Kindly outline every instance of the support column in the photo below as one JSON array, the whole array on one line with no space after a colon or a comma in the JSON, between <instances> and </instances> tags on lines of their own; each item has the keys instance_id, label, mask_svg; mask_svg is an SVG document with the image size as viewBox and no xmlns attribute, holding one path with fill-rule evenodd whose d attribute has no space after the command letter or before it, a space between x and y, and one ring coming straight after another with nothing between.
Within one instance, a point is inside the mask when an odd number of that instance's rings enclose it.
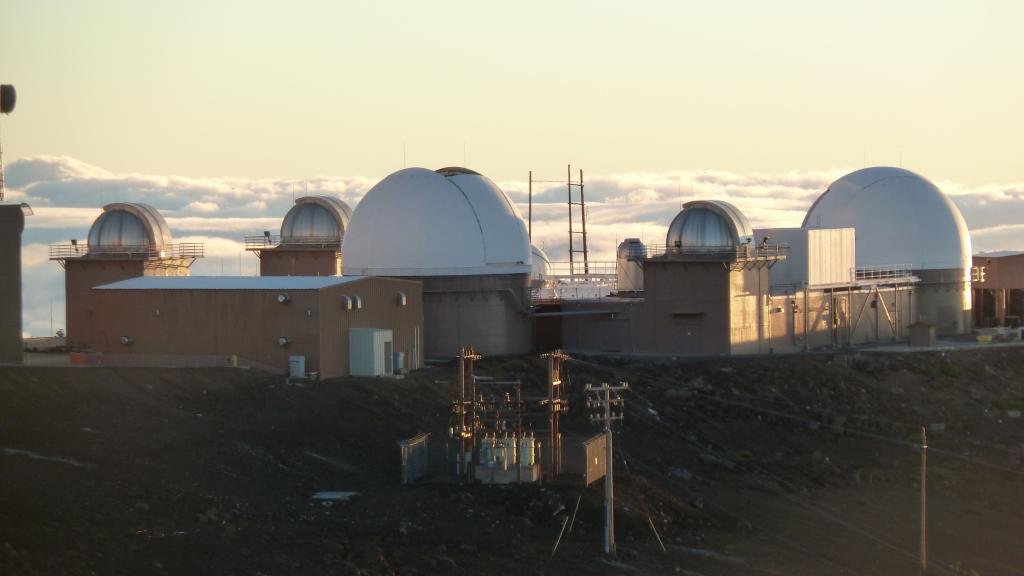
<instances>
[{"instance_id":1,"label":"support column","mask_svg":"<svg viewBox=\"0 0 1024 576\"><path fill-rule=\"evenodd\" d=\"M21 363L23 359L22 312L21 259L21 239L24 226L24 216L31 213L27 205L11 204L0 205L0 311L0 318L4 319L0 324L0 363Z\"/></svg>"},{"instance_id":2,"label":"support column","mask_svg":"<svg viewBox=\"0 0 1024 576\"><path fill-rule=\"evenodd\" d=\"M997 289L993 291L995 302L995 314L997 326L1006 326L1006 289Z\"/></svg>"}]
</instances>

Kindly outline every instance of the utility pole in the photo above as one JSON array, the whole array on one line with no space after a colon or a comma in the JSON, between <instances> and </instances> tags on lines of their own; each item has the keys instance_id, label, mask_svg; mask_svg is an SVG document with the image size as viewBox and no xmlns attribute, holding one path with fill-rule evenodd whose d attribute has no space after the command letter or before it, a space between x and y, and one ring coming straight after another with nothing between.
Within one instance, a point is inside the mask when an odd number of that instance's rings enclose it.
<instances>
[{"instance_id":1,"label":"utility pole","mask_svg":"<svg viewBox=\"0 0 1024 576\"><path fill-rule=\"evenodd\" d=\"M921 572L923 574L927 572L927 492L926 486L927 478L927 439L926 428L922 425L921 432L921 468L920 491L920 550Z\"/></svg>"},{"instance_id":2,"label":"utility pole","mask_svg":"<svg viewBox=\"0 0 1024 576\"><path fill-rule=\"evenodd\" d=\"M549 427L550 433L548 455L549 473L553 479L560 474L561 462L561 438L559 422L561 413L569 410L568 401L562 398L562 387L563 383L561 375L562 362L570 358L560 350L556 350L541 356L548 359L548 397L542 404L547 404L549 411Z\"/></svg>"},{"instance_id":3,"label":"utility pole","mask_svg":"<svg viewBox=\"0 0 1024 576\"><path fill-rule=\"evenodd\" d=\"M623 412L624 402L620 393L629 389L628 383L621 382L616 386L610 386L606 382L596 387L588 384L585 390L588 396L588 407L599 410L597 414L591 414L590 418L592 422L602 423L604 428L606 445L605 504L604 550L606 554L615 554L614 503L613 458L613 442L611 425L614 420L623 420Z\"/></svg>"},{"instance_id":4,"label":"utility pole","mask_svg":"<svg viewBox=\"0 0 1024 576\"><path fill-rule=\"evenodd\" d=\"M472 457L475 447L475 437L478 425L476 389L476 379L474 375L474 362L482 358L472 347L464 347L459 350L458 358L459 382L459 399L455 401L452 410L455 422L452 428L453 435L457 437L458 448L456 471L459 476L465 475L468 480L472 478L474 458ZM470 387L467 390L467 373ZM467 463L466 457L467 453L471 455Z\"/></svg>"}]
</instances>

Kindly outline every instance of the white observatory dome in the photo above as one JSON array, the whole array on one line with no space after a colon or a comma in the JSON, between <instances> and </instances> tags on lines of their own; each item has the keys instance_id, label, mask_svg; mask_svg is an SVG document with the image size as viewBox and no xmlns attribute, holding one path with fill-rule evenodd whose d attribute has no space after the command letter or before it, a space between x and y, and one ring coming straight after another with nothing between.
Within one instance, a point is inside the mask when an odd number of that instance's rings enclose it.
<instances>
[{"instance_id":1,"label":"white observatory dome","mask_svg":"<svg viewBox=\"0 0 1024 576\"><path fill-rule=\"evenodd\" d=\"M670 225L666 238L666 245L669 249L688 247L698 248L703 247L727 247L749 242L752 237L752 230L748 221L741 211L731 204L723 201L693 201L685 204Z\"/></svg>"},{"instance_id":2,"label":"white observatory dome","mask_svg":"<svg viewBox=\"0 0 1024 576\"><path fill-rule=\"evenodd\" d=\"M138 203L116 203L103 206L103 212L94 222L88 234L88 245L90 252L123 251L127 248L143 248L164 246L172 243L172 237L167 223L159 212L150 205Z\"/></svg>"},{"instance_id":3,"label":"white observatory dome","mask_svg":"<svg viewBox=\"0 0 1024 576\"><path fill-rule=\"evenodd\" d=\"M961 213L949 198L927 179L911 171L892 167L872 167L853 172L832 183L810 208L803 223L803 228L833 228L852 227L856 229L856 255L858 267L909 264L915 270L970 269L972 256L970 235Z\"/></svg>"},{"instance_id":4,"label":"white observatory dome","mask_svg":"<svg viewBox=\"0 0 1024 576\"><path fill-rule=\"evenodd\" d=\"M551 272L550 259L543 250L535 245L531 245L531 280L542 281L546 281Z\"/></svg>"},{"instance_id":5,"label":"white observatory dome","mask_svg":"<svg viewBox=\"0 0 1024 576\"><path fill-rule=\"evenodd\" d=\"M343 273L348 275L437 276L497 274L529 274L531 270L531 249L525 224L514 205L503 191L486 177L465 168L446 168L436 171L420 168L407 168L389 175L368 191L354 211L343 241Z\"/></svg>"},{"instance_id":6,"label":"white observatory dome","mask_svg":"<svg viewBox=\"0 0 1024 576\"><path fill-rule=\"evenodd\" d=\"M295 204L288 212L283 220L280 232L282 244L307 244L311 242L322 243L341 242L353 211L346 203L337 198L324 196L312 196L296 199Z\"/></svg>"}]
</instances>

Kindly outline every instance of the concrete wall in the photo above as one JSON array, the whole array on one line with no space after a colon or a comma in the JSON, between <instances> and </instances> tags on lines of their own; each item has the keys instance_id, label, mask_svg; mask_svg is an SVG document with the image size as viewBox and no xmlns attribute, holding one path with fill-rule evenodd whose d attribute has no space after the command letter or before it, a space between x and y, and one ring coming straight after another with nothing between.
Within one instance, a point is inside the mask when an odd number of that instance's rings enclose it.
<instances>
[{"instance_id":1,"label":"concrete wall","mask_svg":"<svg viewBox=\"0 0 1024 576\"><path fill-rule=\"evenodd\" d=\"M923 320L934 325L938 336L963 334L972 332L972 307L971 288L967 271L960 269L949 269L945 270L927 270L913 271L915 275L921 280L916 287L915 320Z\"/></svg>"},{"instance_id":2,"label":"concrete wall","mask_svg":"<svg viewBox=\"0 0 1024 576\"><path fill-rule=\"evenodd\" d=\"M633 298L609 299L586 301L566 301L561 304L561 311L566 315L561 317L562 343L559 347L569 350L618 353L632 353L645 352L648 339L647 330L642 318L643 300Z\"/></svg>"},{"instance_id":3,"label":"concrete wall","mask_svg":"<svg viewBox=\"0 0 1024 576\"><path fill-rule=\"evenodd\" d=\"M719 262L698 263L649 260L645 263L645 288L643 314L643 331L647 336L644 347L647 352L666 354L706 355L729 354L731 347L730 303L730 272Z\"/></svg>"},{"instance_id":4,"label":"concrete wall","mask_svg":"<svg viewBox=\"0 0 1024 576\"><path fill-rule=\"evenodd\" d=\"M349 374L349 328L385 328L393 331L394 352L404 352L408 369L422 368L424 353L424 307L421 282L380 277L375 277L360 282L328 287L321 291L320 341L320 371L323 378ZM358 295L363 302L362 309L344 310L340 304L342 295ZM406 306L398 306L398 291L406 295Z\"/></svg>"},{"instance_id":5,"label":"concrete wall","mask_svg":"<svg viewBox=\"0 0 1024 576\"><path fill-rule=\"evenodd\" d=\"M532 351L532 334L529 310L529 274L524 274L505 275L456 276L409 278L423 281L424 319L424 353L427 358L453 358L462 346L471 346L484 355L524 354Z\"/></svg>"},{"instance_id":6,"label":"concrete wall","mask_svg":"<svg viewBox=\"0 0 1024 576\"><path fill-rule=\"evenodd\" d=\"M164 267L147 266L147 262L141 259L123 260L84 257L65 260L66 336L68 345L81 348L92 348L93 323L92 319L96 313L91 288L141 276L189 276L189 268L183 264Z\"/></svg>"},{"instance_id":7,"label":"concrete wall","mask_svg":"<svg viewBox=\"0 0 1024 576\"><path fill-rule=\"evenodd\" d=\"M768 268L749 269L729 272L730 308L729 315L730 337L730 354L755 354L768 352L767 336L767 301L765 296L768 292L770 281Z\"/></svg>"},{"instance_id":8,"label":"concrete wall","mask_svg":"<svg viewBox=\"0 0 1024 576\"><path fill-rule=\"evenodd\" d=\"M917 319L914 287L872 289L820 289L798 290L784 294L767 293L768 274L766 269L728 272L719 264L649 264L648 291L645 299L608 299L562 303L563 347L571 351L642 353L679 356L787 353L907 340L910 324Z\"/></svg>"},{"instance_id":9,"label":"concrete wall","mask_svg":"<svg viewBox=\"0 0 1024 576\"><path fill-rule=\"evenodd\" d=\"M341 274L341 254L336 250L304 250L285 248L262 250L260 254L260 276L337 276Z\"/></svg>"},{"instance_id":10,"label":"concrete wall","mask_svg":"<svg viewBox=\"0 0 1024 576\"><path fill-rule=\"evenodd\" d=\"M20 205L0 205L0 363L18 363L22 361L23 347L22 324L21 247L21 239L24 226L24 214Z\"/></svg>"},{"instance_id":11,"label":"concrete wall","mask_svg":"<svg viewBox=\"0 0 1024 576\"><path fill-rule=\"evenodd\" d=\"M307 371L317 371L325 378L348 375L348 327L391 328L395 334L395 349L412 354L418 350L416 339L421 332L422 304L418 283L382 278L370 278L361 281L315 290L288 290L290 299L286 304L277 303L278 290L93 290L94 307L93 344L103 363L129 354L142 363L166 363L168 357L179 356L186 364L198 358L211 358L219 364L236 354L246 363L269 366L285 372L290 355L305 355ZM342 310L341 294L359 295L363 303L361 309ZM406 306L397 306L396 293L400 290L406 294ZM282 348L277 341L282 335L289 338L290 344ZM122 335L134 339L130 345L121 344ZM421 367L421 360L413 355L414 367Z\"/></svg>"}]
</instances>

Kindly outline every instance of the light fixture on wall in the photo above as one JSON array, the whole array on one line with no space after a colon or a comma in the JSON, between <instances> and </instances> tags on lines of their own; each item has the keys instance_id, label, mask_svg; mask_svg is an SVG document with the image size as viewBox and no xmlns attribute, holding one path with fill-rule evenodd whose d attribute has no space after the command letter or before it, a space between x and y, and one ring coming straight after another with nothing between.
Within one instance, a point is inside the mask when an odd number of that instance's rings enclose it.
<instances>
[{"instance_id":1,"label":"light fixture on wall","mask_svg":"<svg viewBox=\"0 0 1024 576\"><path fill-rule=\"evenodd\" d=\"M288 293L279 293L277 296L277 302L283 304L284 304L290 301L290 297Z\"/></svg>"},{"instance_id":2,"label":"light fixture on wall","mask_svg":"<svg viewBox=\"0 0 1024 576\"><path fill-rule=\"evenodd\" d=\"M282 347L286 347L290 345L291 341L289 337L285 336L280 336L278 339L278 344Z\"/></svg>"}]
</instances>

